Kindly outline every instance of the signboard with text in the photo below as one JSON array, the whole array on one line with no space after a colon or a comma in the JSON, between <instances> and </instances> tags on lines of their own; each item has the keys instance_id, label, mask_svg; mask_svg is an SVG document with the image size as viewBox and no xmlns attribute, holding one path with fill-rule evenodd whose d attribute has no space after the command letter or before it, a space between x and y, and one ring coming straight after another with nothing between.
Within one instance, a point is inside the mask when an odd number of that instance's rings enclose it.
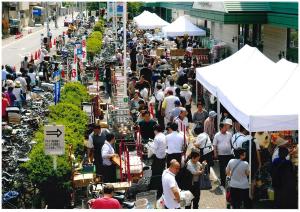
<instances>
[{"instance_id":1,"label":"signboard with text","mask_svg":"<svg viewBox=\"0 0 300 212\"><path fill-rule=\"evenodd\" d=\"M63 125L45 125L44 132L45 152L46 155L63 155L65 152L65 143L64 139L65 135L65 130Z\"/></svg>"}]
</instances>

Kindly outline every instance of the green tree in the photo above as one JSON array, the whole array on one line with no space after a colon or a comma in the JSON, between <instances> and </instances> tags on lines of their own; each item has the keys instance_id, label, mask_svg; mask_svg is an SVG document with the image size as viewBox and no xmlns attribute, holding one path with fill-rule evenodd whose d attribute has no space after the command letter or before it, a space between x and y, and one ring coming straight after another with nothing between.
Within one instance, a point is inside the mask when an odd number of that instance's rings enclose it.
<instances>
[{"instance_id":1,"label":"green tree","mask_svg":"<svg viewBox=\"0 0 300 212\"><path fill-rule=\"evenodd\" d=\"M128 2L127 5L127 9L130 20L131 19L136 16L140 14L143 10L144 6L144 3L140 2Z\"/></svg>"}]
</instances>

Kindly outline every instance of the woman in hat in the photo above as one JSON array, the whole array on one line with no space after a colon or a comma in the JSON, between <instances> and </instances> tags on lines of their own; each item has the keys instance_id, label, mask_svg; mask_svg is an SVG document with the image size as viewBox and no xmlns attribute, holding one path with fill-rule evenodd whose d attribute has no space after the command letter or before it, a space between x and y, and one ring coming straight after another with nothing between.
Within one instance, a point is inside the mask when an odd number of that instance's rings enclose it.
<instances>
[{"instance_id":1,"label":"woman in hat","mask_svg":"<svg viewBox=\"0 0 300 212\"><path fill-rule=\"evenodd\" d=\"M16 106L20 108L21 110L22 106L22 99L23 95L21 85L22 84L18 81L16 81L15 84L15 88L13 90L13 94L15 95L16 99L14 103L14 106Z\"/></svg>"},{"instance_id":2,"label":"woman in hat","mask_svg":"<svg viewBox=\"0 0 300 212\"><path fill-rule=\"evenodd\" d=\"M185 107L187 111L187 117L189 122L192 122L191 108L192 98L192 92L190 90L190 86L188 84L184 84L182 87L180 94L180 95L184 97L186 101Z\"/></svg>"}]
</instances>

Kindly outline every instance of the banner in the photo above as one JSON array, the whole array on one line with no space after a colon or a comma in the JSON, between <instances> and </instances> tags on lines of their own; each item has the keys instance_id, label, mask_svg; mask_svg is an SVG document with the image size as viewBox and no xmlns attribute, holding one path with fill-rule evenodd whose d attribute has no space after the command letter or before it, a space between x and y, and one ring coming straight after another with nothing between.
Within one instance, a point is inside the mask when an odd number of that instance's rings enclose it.
<instances>
[{"instance_id":1,"label":"banner","mask_svg":"<svg viewBox=\"0 0 300 212\"><path fill-rule=\"evenodd\" d=\"M86 46L86 36L82 36L82 44L81 42L82 50L82 62L87 62Z\"/></svg>"},{"instance_id":2,"label":"banner","mask_svg":"<svg viewBox=\"0 0 300 212\"><path fill-rule=\"evenodd\" d=\"M76 81L78 80L77 75L77 48L75 45L74 52L74 58L72 66L71 75L71 81Z\"/></svg>"},{"instance_id":3,"label":"banner","mask_svg":"<svg viewBox=\"0 0 300 212\"><path fill-rule=\"evenodd\" d=\"M60 71L58 70L53 73L54 83L55 81L54 86L54 101L55 105L59 102L60 98Z\"/></svg>"}]
</instances>

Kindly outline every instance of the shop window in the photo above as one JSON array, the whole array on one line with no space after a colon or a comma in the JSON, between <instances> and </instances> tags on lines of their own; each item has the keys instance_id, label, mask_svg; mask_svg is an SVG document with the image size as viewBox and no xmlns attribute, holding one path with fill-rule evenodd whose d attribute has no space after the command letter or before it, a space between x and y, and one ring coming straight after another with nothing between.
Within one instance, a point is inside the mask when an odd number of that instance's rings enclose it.
<instances>
[{"instance_id":1,"label":"shop window","mask_svg":"<svg viewBox=\"0 0 300 212\"><path fill-rule=\"evenodd\" d=\"M263 45L261 40L261 36L262 30L261 31L262 26L259 24L242 24L238 26L239 31L238 34L238 49L242 48L245 44L255 47L256 47L262 51L263 49Z\"/></svg>"}]
</instances>

